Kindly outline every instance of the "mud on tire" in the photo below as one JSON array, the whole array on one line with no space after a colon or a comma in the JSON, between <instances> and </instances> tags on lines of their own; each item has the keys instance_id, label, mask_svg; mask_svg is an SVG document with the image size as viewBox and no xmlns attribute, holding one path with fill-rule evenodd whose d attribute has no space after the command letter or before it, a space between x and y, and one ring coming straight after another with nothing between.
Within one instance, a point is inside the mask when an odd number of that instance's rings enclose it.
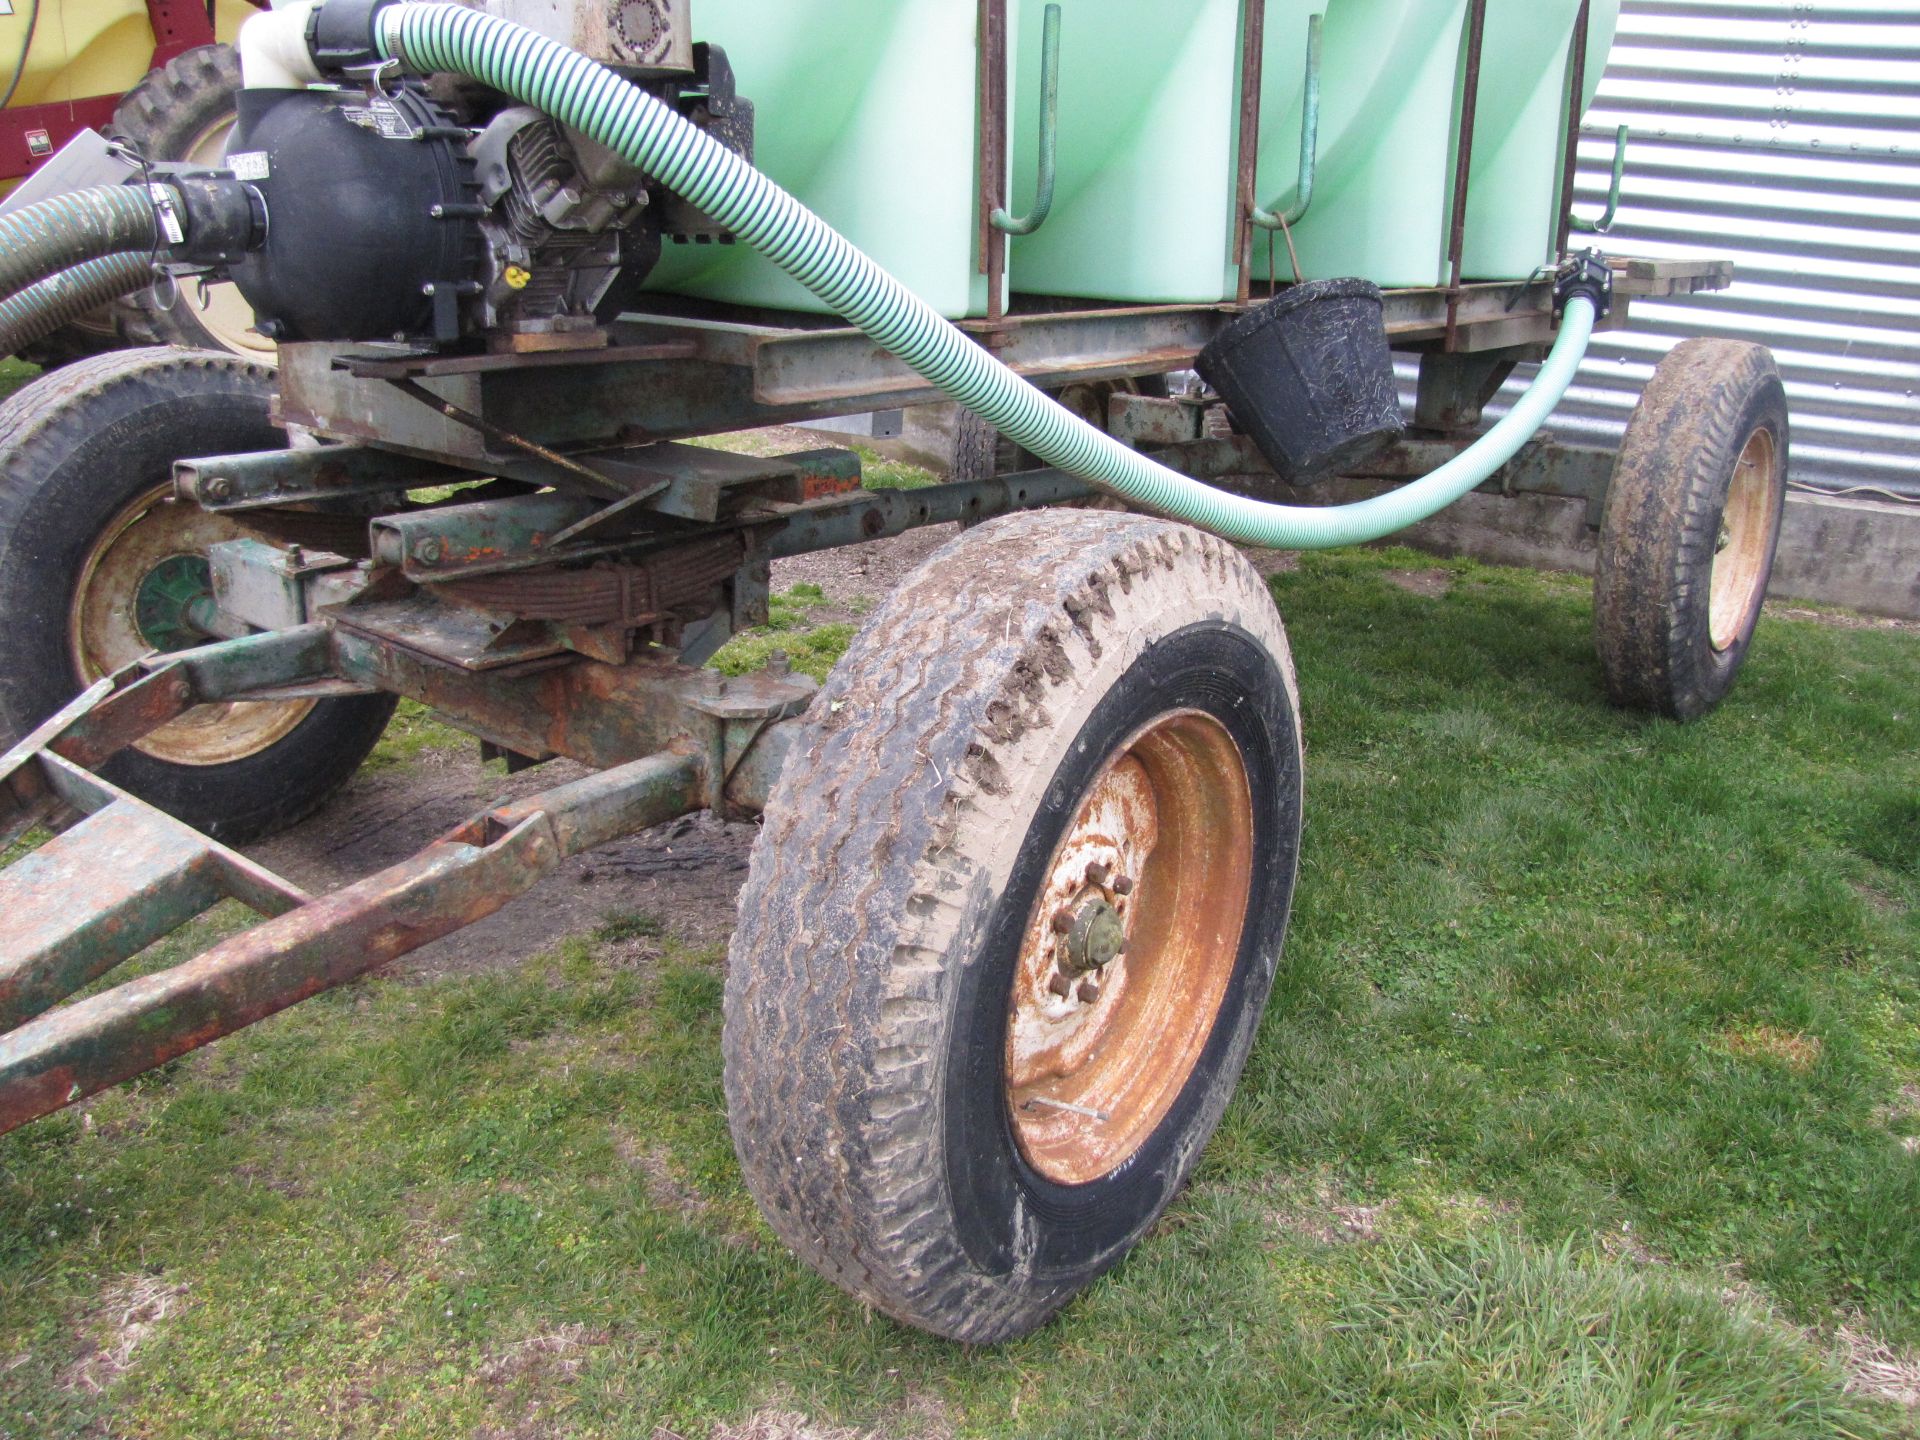
<instances>
[{"instance_id":1,"label":"mud on tire","mask_svg":"<svg viewBox=\"0 0 1920 1440\"><path fill-rule=\"evenodd\" d=\"M1772 355L1763 345L1696 338L1680 344L1661 361L1633 413L1617 456L1603 514L1595 586L1595 635L1609 693L1615 703L1686 721L1706 714L1726 696L1747 654L1771 572L1784 504L1790 426L1784 392Z\"/></svg>"},{"instance_id":2,"label":"mud on tire","mask_svg":"<svg viewBox=\"0 0 1920 1440\"><path fill-rule=\"evenodd\" d=\"M1261 579L1228 544L1148 517L1054 510L987 522L941 549L883 604L816 698L771 799L741 901L726 991L724 1049L729 1116L745 1178L773 1229L816 1269L892 1317L965 1342L994 1342L1031 1330L1121 1257L1172 1198L1221 1116L1248 1051L1278 963L1296 865L1301 802L1297 705L1284 631ZM1056 991L1083 917L1127 926L1124 949Z\"/></svg>"}]
</instances>

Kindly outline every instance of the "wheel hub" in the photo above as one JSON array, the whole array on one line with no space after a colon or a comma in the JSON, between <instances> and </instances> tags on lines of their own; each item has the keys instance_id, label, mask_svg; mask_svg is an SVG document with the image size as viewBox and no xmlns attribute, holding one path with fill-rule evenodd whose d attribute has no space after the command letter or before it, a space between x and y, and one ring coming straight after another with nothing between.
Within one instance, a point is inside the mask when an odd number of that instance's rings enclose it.
<instances>
[{"instance_id":1,"label":"wheel hub","mask_svg":"<svg viewBox=\"0 0 1920 1440\"><path fill-rule=\"evenodd\" d=\"M1008 1104L1016 1139L1030 1165L1059 1184L1084 1184L1112 1171L1151 1135L1197 1065L1233 972L1251 883L1252 810L1242 757L1230 736L1210 715L1182 710L1148 725L1114 753L1088 791L1049 864L1014 972L1004 1067Z\"/></svg>"},{"instance_id":2,"label":"wheel hub","mask_svg":"<svg viewBox=\"0 0 1920 1440\"><path fill-rule=\"evenodd\" d=\"M207 547L245 534L232 520L174 500L170 482L142 494L107 526L81 563L69 612L69 638L78 682L84 686L155 651L170 652L202 643L209 637L203 623L213 607ZM259 753L285 737L314 709L314 700L231 702L199 706L134 742L134 748L155 759L180 765L219 765Z\"/></svg>"},{"instance_id":3,"label":"wheel hub","mask_svg":"<svg viewBox=\"0 0 1920 1440\"><path fill-rule=\"evenodd\" d=\"M1761 602L1764 577L1773 544L1773 522L1776 511L1777 451L1772 432L1760 427L1749 436L1739 456L1722 510L1709 587L1709 641L1715 651L1725 651L1738 641Z\"/></svg>"},{"instance_id":4,"label":"wheel hub","mask_svg":"<svg viewBox=\"0 0 1920 1440\"><path fill-rule=\"evenodd\" d=\"M213 600L210 567L202 556L174 555L161 560L141 578L135 596L134 621L137 631L152 649L165 653L188 648L210 638L195 620Z\"/></svg>"}]
</instances>

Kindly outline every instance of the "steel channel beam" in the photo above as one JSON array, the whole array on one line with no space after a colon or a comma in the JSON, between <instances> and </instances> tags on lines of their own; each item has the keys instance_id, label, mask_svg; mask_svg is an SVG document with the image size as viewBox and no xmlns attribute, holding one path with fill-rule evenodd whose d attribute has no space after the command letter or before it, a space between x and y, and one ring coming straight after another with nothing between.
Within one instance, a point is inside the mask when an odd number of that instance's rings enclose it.
<instances>
[{"instance_id":1,"label":"steel channel beam","mask_svg":"<svg viewBox=\"0 0 1920 1440\"><path fill-rule=\"evenodd\" d=\"M474 480L477 473L355 444L269 451L176 461L174 468L176 494L208 510L230 512L382 494Z\"/></svg>"},{"instance_id":2,"label":"steel channel beam","mask_svg":"<svg viewBox=\"0 0 1920 1440\"><path fill-rule=\"evenodd\" d=\"M469 821L416 856L220 943L197 958L55 1010L0 1037L0 1132L40 1117L278 1012L495 912L581 849L687 812L703 801L705 760L698 754L660 753Z\"/></svg>"},{"instance_id":3,"label":"steel channel beam","mask_svg":"<svg viewBox=\"0 0 1920 1440\"><path fill-rule=\"evenodd\" d=\"M1087 497L1098 492L1085 482L1056 470L1041 470L984 481L955 483L915 490L863 492L849 498L796 509L768 526L770 553L775 557L801 554L894 535L922 526L951 522L973 522L999 515Z\"/></svg>"},{"instance_id":4,"label":"steel channel beam","mask_svg":"<svg viewBox=\"0 0 1920 1440\"><path fill-rule=\"evenodd\" d=\"M411 373L451 404L542 445L564 448L627 445L826 417L857 409L889 409L939 401L940 394L860 331L840 326L798 329L656 316L621 323L623 337L678 342L675 360L624 357L659 354L658 348L624 345L536 366L441 373L423 356ZM1184 369L1240 308L1222 304L1130 307L1005 316L997 322L960 322L1018 373L1044 387ZM282 418L325 435L474 470L565 484L558 473L530 474L526 457L497 453L475 429L455 424L385 383L336 368L355 352L351 345L306 344L281 347ZM1460 349L1484 350L1551 340L1551 284L1540 282L1387 291L1384 312L1390 344L1413 349L1446 338L1451 303ZM1624 322L1625 305L1617 305L1609 326ZM384 368L404 371L407 362L389 361Z\"/></svg>"}]
</instances>

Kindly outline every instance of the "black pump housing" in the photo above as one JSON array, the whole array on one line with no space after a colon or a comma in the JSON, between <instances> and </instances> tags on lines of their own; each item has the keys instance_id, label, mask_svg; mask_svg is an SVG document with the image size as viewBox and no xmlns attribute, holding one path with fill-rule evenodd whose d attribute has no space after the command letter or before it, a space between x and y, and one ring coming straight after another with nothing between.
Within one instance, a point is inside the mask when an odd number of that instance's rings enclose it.
<instances>
[{"instance_id":1,"label":"black pump housing","mask_svg":"<svg viewBox=\"0 0 1920 1440\"><path fill-rule=\"evenodd\" d=\"M242 89L226 161L263 196L268 219L265 243L231 270L237 286L256 312L261 332L276 340L455 339L459 331L458 297L477 291L482 248L476 219L482 212L461 132L423 95L409 88L371 98L359 91Z\"/></svg>"}]
</instances>

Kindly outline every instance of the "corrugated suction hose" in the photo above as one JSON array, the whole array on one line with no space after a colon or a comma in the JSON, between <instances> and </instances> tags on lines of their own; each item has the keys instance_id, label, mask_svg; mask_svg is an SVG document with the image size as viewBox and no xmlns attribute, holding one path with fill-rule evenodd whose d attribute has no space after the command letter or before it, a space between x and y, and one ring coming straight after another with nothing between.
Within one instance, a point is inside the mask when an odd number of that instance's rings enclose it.
<instances>
[{"instance_id":1,"label":"corrugated suction hose","mask_svg":"<svg viewBox=\"0 0 1920 1440\"><path fill-rule=\"evenodd\" d=\"M830 307L938 388L1043 460L1143 509L1196 525L1236 542L1279 548L1323 548L1380 538L1430 515L1483 482L1533 435L1562 397L1583 357L1597 312L1585 295L1569 299L1558 339L1531 388L1481 440L1446 465L1416 482L1363 502L1333 507L1282 506L1228 494L1166 468L1084 422L989 355L778 185L662 103L601 65L533 31L464 7L401 1L380 11L375 25L384 54L422 72L450 72L473 79L543 111L623 155L772 260Z\"/></svg>"}]
</instances>

